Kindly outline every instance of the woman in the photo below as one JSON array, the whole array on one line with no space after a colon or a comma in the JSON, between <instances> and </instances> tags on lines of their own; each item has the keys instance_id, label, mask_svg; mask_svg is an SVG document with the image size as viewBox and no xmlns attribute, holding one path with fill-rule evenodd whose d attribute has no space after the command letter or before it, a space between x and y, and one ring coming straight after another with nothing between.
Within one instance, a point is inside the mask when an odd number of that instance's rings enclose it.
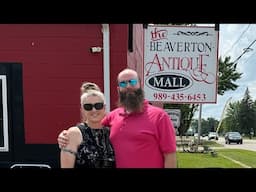
<instances>
[{"instance_id":1,"label":"woman","mask_svg":"<svg viewBox=\"0 0 256 192\"><path fill-rule=\"evenodd\" d=\"M86 92L90 90L96 90L101 91L100 87L96 84L92 82L88 82L86 81L84 82L83 82L80 88L80 93L81 95ZM81 121L84 122L86 121L86 117L82 114L84 113L81 113ZM65 136L65 129L63 133Z\"/></svg>"},{"instance_id":2,"label":"woman","mask_svg":"<svg viewBox=\"0 0 256 192\"><path fill-rule=\"evenodd\" d=\"M67 135L69 139L69 143L65 148L61 148L61 168L78 168L82 167L87 168L111 168L115 167L114 151L111 144L109 140L109 127L102 127L101 122L102 119L105 115L105 99L103 93L97 90L92 90L90 89L81 95L81 112L86 119L85 121L81 123L76 126L70 127L67 131Z\"/></svg>"},{"instance_id":3,"label":"woman","mask_svg":"<svg viewBox=\"0 0 256 192\"><path fill-rule=\"evenodd\" d=\"M80 96L84 93L89 91L90 90L96 90L101 91L100 87L96 84L92 82L89 82L85 81L85 83L84 81L80 87ZM66 144L64 145L60 144L62 143L61 136L64 136L64 139L67 133L67 130L64 130L59 134L57 139L59 144L59 148L62 148L66 146ZM85 116L82 112L82 109L80 114L81 118L81 122L85 122L86 121L86 117Z\"/></svg>"}]
</instances>

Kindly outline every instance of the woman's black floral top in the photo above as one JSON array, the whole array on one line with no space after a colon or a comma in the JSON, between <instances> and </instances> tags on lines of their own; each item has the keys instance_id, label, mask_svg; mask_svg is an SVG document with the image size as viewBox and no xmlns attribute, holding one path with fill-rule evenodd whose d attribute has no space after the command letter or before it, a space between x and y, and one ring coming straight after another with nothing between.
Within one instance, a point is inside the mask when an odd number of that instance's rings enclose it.
<instances>
[{"instance_id":1,"label":"woman's black floral top","mask_svg":"<svg viewBox=\"0 0 256 192\"><path fill-rule=\"evenodd\" d=\"M108 127L104 127L100 129L93 129L89 127L86 123L82 123L77 126L80 130L82 134L83 138L83 140L78 149L76 156L75 168L114 168L115 166L115 161L113 148L111 144L109 139L110 131Z\"/></svg>"}]
</instances>

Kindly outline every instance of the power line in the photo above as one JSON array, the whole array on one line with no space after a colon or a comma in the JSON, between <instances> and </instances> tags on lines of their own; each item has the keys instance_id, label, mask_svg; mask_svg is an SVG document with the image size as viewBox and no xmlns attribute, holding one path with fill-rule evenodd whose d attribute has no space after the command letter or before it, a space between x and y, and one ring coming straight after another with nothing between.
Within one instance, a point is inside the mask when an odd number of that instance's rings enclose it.
<instances>
[{"instance_id":1,"label":"power line","mask_svg":"<svg viewBox=\"0 0 256 192\"><path fill-rule=\"evenodd\" d=\"M247 60L243 62L243 64L246 64L248 61L249 60L256 54L256 52L254 52Z\"/></svg>"},{"instance_id":2,"label":"power line","mask_svg":"<svg viewBox=\"0 0 256 192\"><path fill-rule=\"evenodd\" d=\"M251 24L248 24L247 28L244 30L237 40L236 40L228 51L226 51L223 57L225 57L225 55L233 49L233 48L238 42L242 37L244 34L249 28Z\"/></svg>"},{"instance_id":3,"label":"power line","mask_svg":"<svg viewBox=\"0 0 256 192\"><path fill-rule=\"evenodd\" d=\"M244 49L243 53L232 62L235 63L244 55L244 54L250 50L252 49L250 47L256 42L256 38L248 47Z\"/></svg>"}]
</instances>

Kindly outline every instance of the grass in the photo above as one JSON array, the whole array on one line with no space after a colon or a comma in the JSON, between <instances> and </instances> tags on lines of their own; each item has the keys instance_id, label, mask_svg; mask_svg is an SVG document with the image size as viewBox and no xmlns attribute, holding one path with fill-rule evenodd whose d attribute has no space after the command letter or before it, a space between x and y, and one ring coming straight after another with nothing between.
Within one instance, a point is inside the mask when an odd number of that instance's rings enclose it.
<instances>
[{"instance_id":1,"label":"grass","mask_svg":"<svg viewBox=\"0 0 256 192\"><path fill-rule=\"evenodd\" d=\"M248 166L254 168L256 168L256 152L247 150L237 149L222 149L214 150L217 152L217 156L215 157L212 156L211 153L193 153L183 152L182 150L182 146L178 145L177 146L181 151L182 152L177 151L177 156L178 168L244 168L244 166L242 165ZM222 147L223 145L217 143L213 140L200 140L200 146L218 147ZM188 138L188 140L192 140L194 138ZM189 148L184 148L187 149Z\"/></svg>"},{"instance_id":2,"label":"grass","mask_svg":"<svg viewBox=\"0 0 256 192\"><path fill-rule=\"evenodd\" d=\"M222 156L223 155L224 155L229 158L233 159L253 168L255 168L256 166L256 152L246 150L230 149L219 149L221 150L216 150L217 152L217 156L213 157L210 153L193 153L181 152L177 152L177 156L178 168L244 168L243 166L228 159Z\"/></svg>"},{"instance_id":3,"label":"grass","mask_svg":"<svg viewBox=\"0 0 256 192\"><path fill-rule=\"evenodd\" d=\"M218 154L228 156L228 157L247 165L253 168L256 168L256 152L247 150L235 149L220 149L219 151L218 149Z\"/></svg>"},{"instance_id":4,"label":"grass","mask_svg":"<svg viewBox=\"0 0 256 192\"><path fill-rule=\"evenodd\" d=\"M178 152L177 154L178 168L242 168L242 166L237 164L218 155L216 157L212 157L210 153L205 154L201 153L190 153Z\"/></svg>"}]
</instances>

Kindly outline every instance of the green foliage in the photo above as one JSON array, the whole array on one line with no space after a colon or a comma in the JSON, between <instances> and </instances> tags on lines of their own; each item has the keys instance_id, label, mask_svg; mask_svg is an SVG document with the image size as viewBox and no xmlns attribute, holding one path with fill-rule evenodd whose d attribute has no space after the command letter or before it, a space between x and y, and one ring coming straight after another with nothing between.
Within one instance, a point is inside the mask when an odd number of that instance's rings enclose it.
<instances>
[{"instance_id":1,"label":"green foliage","mask_svg":"<svg viewBox=\"0 0 256 192\"><path fill-rule=\"evenodd\" d=\"M256 128L255 123L256 125L256 112L255 103L251 98L248 88L247 88L244 95L243 99L241 101L237 101L229 104L228 108L227 109L226 117L223 124L221 128L223 132L232 131L237 131L246 135L249 135L252 129L255 133Z\"/></svg>"},{"instance_id":2,"label":"green foliage","mask_svg":"<svg viewBox=\"0 0 256 192\"><path fill-rule=\"evenodd\" d=\"M237 101L233 103L230 103L227 109L226 118L222 121L224 121L225 127L220 127L222 128L223 132L234 131L239 131L240 133L239 124L239 119L238 121L240 114L240 101Z\"/></svg>"},{"instance_id":3,"label":"green foliage","mask_svg":"<svg viewBox=\"0 0 256 192\"><path fill-rule=\"evenodd\" d=\"M212 131L215 132L218 125L219 121L213 118L208 118L206 119L201 119L201 130L200 135L205 135ZM193 127L197 133L198 131L198 119L193 119L191 123L191 127Z\"/></svg>"},{"instance_id":4,"label":"green foliage","mask_svg":"<svg viewBox=\"0 0 256 192\"><path fill-rule=\"evenodd\" d=\"M195 112L198 108L198 104L177 104L165 103L164 106L164 108L180 109L181 111L180 127L178 129L180 135L184 135L187 131L191 123L193 116Z\"/></svg>"},{"instance_id":5,"label":"green foliage","mask_svg":"<svg viewBox=\"0 0 256 192\"><path fill-rule=\"evenodd\" d=\"M250 129L253 128L255 119L255 115L253 107L253 102L249 93L248 87L246 90L243 98L240 105L240 115L238 121L239 119L239 124L241 132L244 133L248 134L250 133Z\"/></svg>"},{"instance_id":6,"label":"green foliage","mask_svg":"<svg viewBox=\"0 0 256 192\"><path fill-rule=\"evenodd\" d=\"M237 89L238 85L234 83L237 80L241 78L242 73L237 73L236 68L237 63L230 62L231 58L232 57L225 57L224 61L220 56L219 61L219 66L218 87L218 94L222 95L227 91L229 90L233 90ZM181 109L181 117L180 126L178 129L180 135L184 135L187 131L191 124L194 114L198 109L199 104L174 104L166 103L165 105L164 103L164 108L177 108ZM209 119L201 124L206 123L202 127L201 133L207 133L211 130L215 130L217 126L216 121L218 120L213 119Z\"/></svg>"},{"instance_id":7,"label":"green foliage","mask_svg":"<svg viewBox=\"0 0 256 192\"><path fill-rule=\"evenodd\" d=\"M237 63L234 63L230 61L231 59L230 55L229 57L225 57L224 61L220 56L219 61L219 68L218 87L218 93L219 95L223 95L226 91L230 90L234 90L237 89L238 85L234 83L237 80L241 78L242 73L238 73L236 70Z\"/></svg>"}]
</instances>

